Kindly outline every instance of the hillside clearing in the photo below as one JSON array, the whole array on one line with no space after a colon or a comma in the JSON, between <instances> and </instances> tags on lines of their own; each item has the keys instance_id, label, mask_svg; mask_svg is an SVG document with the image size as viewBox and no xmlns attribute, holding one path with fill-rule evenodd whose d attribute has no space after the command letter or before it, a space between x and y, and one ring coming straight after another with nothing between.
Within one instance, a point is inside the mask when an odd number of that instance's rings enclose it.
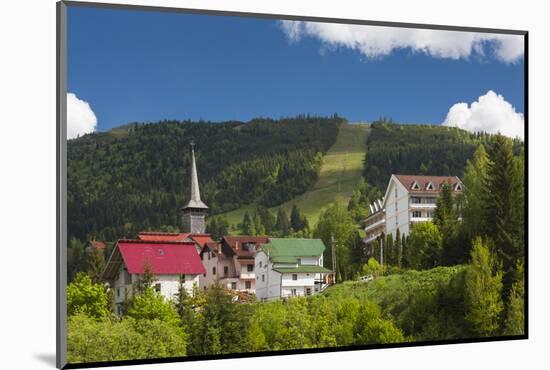
<instances>
[{"instance_id":1,"label":"hillside clearing","mask_svg":"<svg viewBox=\"0 0 550 370\"><path fill-rule=\"evenodd\" d=\"M364 157L366 150L366 142L369 131L369 126L364 124L346 124L341 126L335 143L329 150L323 159L323 163L320 172L319 178L315 185L305 193L279 206L269 209L275 214L281 206L288 212L294 204L307 216L311 228L317 223L320 213L332 203L336 201L344 204L348 202L354 189L356 189L362 173ZM242 222L245 211L252 212L254 208L252 204L224 214L230 225L236 225Z\"/></svg>"}]
</instances>

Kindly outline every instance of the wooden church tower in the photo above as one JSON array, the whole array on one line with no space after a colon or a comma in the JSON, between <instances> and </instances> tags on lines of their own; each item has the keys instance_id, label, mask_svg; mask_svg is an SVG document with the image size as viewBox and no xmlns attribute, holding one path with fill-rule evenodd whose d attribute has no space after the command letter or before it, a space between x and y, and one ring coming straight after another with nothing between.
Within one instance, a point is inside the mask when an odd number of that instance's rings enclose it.
<instances>
[{"instance_id":1,"label":"wooden church tower","mask_svg":"<svg viewBox=\"0 0 550 370\"><path fill-rule=\"evenodd\" d=\"M191 186L190 199L186 206L182 208L182 214L183 232L197 234L205 234L205 214L208 207L205 203L201 201L198 178L195 160L194 149L195 144L191 142L191 153L192 157L191 170Z\"/></svg>"}]
</instances>

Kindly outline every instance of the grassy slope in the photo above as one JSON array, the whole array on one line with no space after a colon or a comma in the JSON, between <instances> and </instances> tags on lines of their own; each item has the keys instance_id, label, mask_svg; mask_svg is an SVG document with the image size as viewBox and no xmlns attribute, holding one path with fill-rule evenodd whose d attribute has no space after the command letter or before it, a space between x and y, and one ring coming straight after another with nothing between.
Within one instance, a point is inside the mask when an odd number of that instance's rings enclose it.
<instances>
[{"instance_id":1,"label":"grassy slope","mask_svg":"<svg viewBox=\"0 0 550 370\"><path fill-rule=\"evenodd\" d=\"M369 130L368 125L343 125L340 130L336 141L324 157L318 181L309 191L278 207L270 208L275 215L279 207L283 207L289 212L293 204L297 205L300 210L305 213L312 227L317 223L320 213L334 201L347 203L353 191L357 187L363 168L363 162L366 149L366 141ZM252 210L254 206L250 205L224 214L231 225L241 223L245 210Z\"/></svg>"}]
</instances>

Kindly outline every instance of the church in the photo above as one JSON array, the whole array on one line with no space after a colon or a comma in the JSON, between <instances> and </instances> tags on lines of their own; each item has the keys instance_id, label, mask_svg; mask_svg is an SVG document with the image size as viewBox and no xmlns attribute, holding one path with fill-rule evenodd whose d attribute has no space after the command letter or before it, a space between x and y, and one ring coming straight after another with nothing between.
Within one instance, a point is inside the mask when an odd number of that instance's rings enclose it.
<instances>
[{"instance_id":1,"label":"church","mask_svg":"<svg viewBox=\"0 0 550 370\"><path fill-rule=\"evenodd\" d=\"M259 287L264 285L269 264L262 247L273 245L273 240L266 236L223 236L219 242L213 240L210 235L205 233L207 205L201 200L195 155L195 145L191 144L190 198L186 205L181 208L183 230L178 233L154 232L139 232L136 239L119 239L107 262L103 277L114 291L115 314L120 315L125 301L132 295L133 289L140 281L143 274L147 269L155 276L154 289L167 299L174 299L182 282L189 294L193 294L198 289L205 289L214 284L219 284L230 291L234 291L238 297L256 295L256 280L260 278ZM272 288L278 294L268 297L267 286L261 298L265 299L301 295L311 295L319 292L328 286L332 272L322 267L324 245L320 239L305 239L311 241L316 247L301 258L295 258L289 266L283 266L297 271L284 271L290 275L292 290L282 287L283 279L279 276L271 278L271 286L279 280L281 285L278 289ZM290 250L296 245L304 243L304 239L294 239L290 238L283 241ZM282 268L278 265L271 263L271 268ZM260 255L263 259L261 263L257 259ZM309 267L304 268L301 261ZM258 268L262 273L258 274Z\"/></svg>"}]
</instances>

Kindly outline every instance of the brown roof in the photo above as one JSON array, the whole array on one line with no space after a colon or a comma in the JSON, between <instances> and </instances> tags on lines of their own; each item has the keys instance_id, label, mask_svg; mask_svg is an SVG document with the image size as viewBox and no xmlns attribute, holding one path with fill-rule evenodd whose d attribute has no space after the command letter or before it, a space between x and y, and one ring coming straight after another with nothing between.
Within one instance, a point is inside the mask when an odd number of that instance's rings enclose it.
<instances>
[{"instance_id":1,"label":"brown roof","mask_svg":"<svg viewBox=\"0 0 550 370\"><path fill-rule=\"evenodd\" d=\"M269 238L265 236L224 236L221 241L223 248L224 253L229 256L236 254L239 258L254 257L256 252L251 252L243 249L243 244L254 244L258 246L262 244L266 244L269 242Z\"/></svg>"},{"instance_id":2,"label":"brown roof","mask_svg":"<svg viewBox=\"0 0 550 370\"><path fill-rule=\"evenodd\" d=\"M453 188L452 190L454 191L454 186L458 183L462 184L461 180L456 176L435 176L413 175L398 175L396 174L394 175L397 179L408 191L412 192L435 193L439 193L441 184L446 183L450 184ZM419 188L414 190L412 187L415 182L418 184ZM427 188L430 181L433 185L433 190Z\"/></svg>"}]
</instances>

